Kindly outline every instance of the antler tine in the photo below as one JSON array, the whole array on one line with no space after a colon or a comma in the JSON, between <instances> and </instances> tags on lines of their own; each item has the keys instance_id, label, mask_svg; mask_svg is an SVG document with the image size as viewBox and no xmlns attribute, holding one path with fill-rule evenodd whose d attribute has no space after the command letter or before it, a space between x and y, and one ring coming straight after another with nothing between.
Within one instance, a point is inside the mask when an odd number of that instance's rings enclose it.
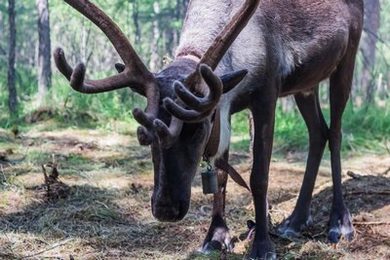
<instances>
[{"instance_id":1,"label":"antler tine","mask_svg":"<svg viewBox=\"0 0 390 260\"><path fill-rule=\"evenodd\" d=\"M153 122L158 114L159 106L159 90L155 87L154 83L145 86L145 92L147 99L147 106L145 112L138 108L133 109L133 115L137 122L141 124L137 131L138 139L140 144L144 146L148 146L153 142L154 136L152 132L153 130Z\"/></svg>"},{"instance_id":2,"label":"antler tine","mask_svg":"<svg viewBox=\"0 0 390 260\"><path fill-rule=\"evenodd\" d=\"M183 126L183 121L175 117L172 117L171 120L169 127L163 122L160 120L156 119L153 124L161 144L166 148L170 148L173 143L180 134Z\"/></svg>"},{"instance_id":3,"label":"antler tine","mask_svg":"<svg viewBox=\"0 0 390 260\"><path fill-rule=\"evenodd\" d=\"M218 103L220 98L223 93L223 85L219 77L214 74L210 67L202 63L199 67L199 73L205 81L209 89L208 95L204 97L198 97L193 94L180 82L176 81L174 87L176 93L181 100L187 105L193 109L200 112L205 112L214 108Z\"/></svg>"},{"instance_id":4,"label":"antler tine","mask_svg":"<svg viewBox=\"0 0 390 260\"><path fill-rule=\"evenodd\" d=\"M56 48L53 55L54 57L55 63L60 72L70 81L71 77L72 73L73 75L73 70L71 66L68 63L65 58L65 55L63 49L59 48Z\"/></svg>"},{"instance_id":5,"label":"antler tine","mask_svg":"<svg viewBox=\"0 0 390 260\"><path fill-rule=\"evenodd\" d=\"M209 94L204 97L198 97L191 93L181 82L177 81L175 82L174 87L176 93L181 100L187 105L193 109L200 112L205 112L214 108L218 102L220 98L223 93L223 86L221 81L218 77L214 77L214 73L212 71L208 66L203 64L199 68L200 73L205 80L207 85L209 88Z\"/></svg>"},{"instance_id":6,"label":"antler tine","mask_svg":"<svg viewBox=\"0 0 390 260\"><path fill-rule=\"evenodd\" d=\"M174 116L185 122L190 123L196 123L201 122L205 118L210 115L212 111L207 111L203 113L198 112L194 110L188 110L184 108L176 102L169 98L165 98L167 99L164 99L164 105L167 111Z\"/></svg>"},{"instance_id":7,"label":"antler tine","mask_svg":"<svg viewBox=\"0 0 390 260\"><path fill-rule=\"evenodd\" d=\"M223 92L223 85L219 77L212 71L210 67L202 63L199 68L200 73L203 79L204 79L210 90L209 95L203 98L199 98L194 95L181 84L175 82L175 87L176 93L179 97L190 109L190 110L184 108L183 105L176 102L169 98L166 98L164 101L165 108L174 116L186 122L190 122L190 123L202 121L206 117L212 114L219 101L221 96Z\"/></svg>"},{"instance_id":8,"label":"antler tine","mask_svg":"<svg viewBox=\"0 0 390 260\"><path fill-rule=\"evenodd\" d=\"M125 73L123 72L114 76L110 77L100 80L85 80L85 73L86 69L83 63L80 64L73 70L66 60L64 52L61 48L57 48L54 52L54 58L56 65L59 70L70 82L71 87L78 92L90 94L95 93L100 93L114 90L123 88L128 86L131 82Z\"/></svg>"}]
</instances>

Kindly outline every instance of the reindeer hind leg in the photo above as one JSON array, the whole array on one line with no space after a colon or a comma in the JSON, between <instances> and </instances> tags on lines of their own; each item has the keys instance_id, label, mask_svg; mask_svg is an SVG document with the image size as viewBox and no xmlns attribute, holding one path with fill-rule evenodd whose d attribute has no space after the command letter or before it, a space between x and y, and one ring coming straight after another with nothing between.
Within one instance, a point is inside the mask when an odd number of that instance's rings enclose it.
<instances>
[{"instance_id":1,"label":"reindeer hind leg","mask_svg":"<svg viewBox=\"0 0 390 260\"><path fill-rule=\"evenodd\" d=\"M336 71L332 74L330 81L330 97L331 119L329 134L329 147L331 155L331 162L333 186L333 200L329 224L329 232L328 237L331 243L338 243L341 236L344 236L347 240L351 240L354 235L354 230L353 228L350 214L344 202L342 192L342 184L340 151L341 147L342 135L341 129L342 125L342 116L346 106L350 94L352 83L355 60L355 52L351 51L343 60Z\"/></svg>"},{"instance_id":2,"label":"reindeer hind leg","mask_svg":"<svg viewBox=\"0 0 390 260\"><path fill-rule=\"evenodd\" d=\"M298 107L308 128L309 136L309 151L304 179L294 212L278 227L278 233L283 237L295 237L300 236L300 232L305 228L311 224L312 220L310 214L310 206L314 187L320 164L327 140L328 131L328 127L322 113L319 102L318 93L318 87L317 85L309 95L300 93L295 95L295 99Z\"/></svg>"}]
</instances>

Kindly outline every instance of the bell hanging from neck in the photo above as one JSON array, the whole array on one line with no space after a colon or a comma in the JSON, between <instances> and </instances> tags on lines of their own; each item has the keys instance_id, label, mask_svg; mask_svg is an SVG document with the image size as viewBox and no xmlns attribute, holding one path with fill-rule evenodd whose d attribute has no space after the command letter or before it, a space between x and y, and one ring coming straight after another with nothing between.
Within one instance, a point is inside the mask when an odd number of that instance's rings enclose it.
<instances>
[{"instance_id":1,"label":"bell hanging from neck","mask_svg":"<svg viewBox=\"0 0 390 260\"><path fill-rule=\"evenodd\" d=\"M210 163L211 162L207 162L206 161L207 165L205 169L201 174L202 180L203 193L206 194L214 194L218 192L218 179L217 172L214 168Z\"/></svg>"}]
</instances>

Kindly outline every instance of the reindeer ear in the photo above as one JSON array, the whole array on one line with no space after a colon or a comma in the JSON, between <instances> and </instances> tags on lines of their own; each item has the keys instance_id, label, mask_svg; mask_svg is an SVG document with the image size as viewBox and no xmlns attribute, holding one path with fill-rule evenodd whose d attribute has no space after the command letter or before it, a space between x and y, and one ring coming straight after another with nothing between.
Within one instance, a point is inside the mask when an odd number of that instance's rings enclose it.
<instances>
[{"instance_id":1,"label":"reindeer ear","mask_svg":"<svg viewBox=\"0 0 390 260\"><path fill-rule=\"evenodd\" d=\"M227 74L226 74L221 77L221 81L223 82L223 93L226 93L230 91L240 83L248 73L248 70L240 70Z\"/></svg>"}]
</instances>

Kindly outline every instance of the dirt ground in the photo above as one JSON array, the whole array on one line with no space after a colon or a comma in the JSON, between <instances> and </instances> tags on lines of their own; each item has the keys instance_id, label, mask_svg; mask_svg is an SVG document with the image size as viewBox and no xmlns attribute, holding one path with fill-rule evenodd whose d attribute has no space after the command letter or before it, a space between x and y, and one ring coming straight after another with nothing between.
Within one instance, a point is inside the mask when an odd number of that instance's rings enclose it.
<instances>
[{"instance_id":1,"label":"dirt ground","mask_svg":"<svg viewBox=\"0 0 390 260\"><path fill-rule=\"evenodd\" d=\"M173 224L159 223L151 216L150 199L153 183L149 150L139 147L134 136L99 130L76 130L69 129L52 131L31 131L16 137L5 131L0 130L0 259L195 259L219 259L219 255L201 256L195 253L201 244L210 222L211 197L202 194L198 175L194 181L191 209L183 222ZM390 259L390 155L366 155L344 159L344 173L353 172L343 178L346 201L351 212L356 230L356 237L350 244L343 240L336 248L326 242L326 227L332 195L329 161L324 160L317 180L313 204L314 227L309 229L300 240L291 241L280 238L271 233L280 259ZM303 176L305 154L289 154L283 158L273 159L271 170L269 198L271 206L271 220L274 227L292 212ZM226 212L228 224L233 235L238 237L246 231L246 221L254 218L250 194L229 180ZM57 196L47 198L41 164L58 163L60 185L51 187L51 192L57 192ZM236 152L231 156L235 166L248 181L250 168L247 153ZM250 241L238 241L233 254L228 254L227 259L242 259L249 247ZM48 174L51 169L47 167Z\"/></svg>"}]
</instances>

